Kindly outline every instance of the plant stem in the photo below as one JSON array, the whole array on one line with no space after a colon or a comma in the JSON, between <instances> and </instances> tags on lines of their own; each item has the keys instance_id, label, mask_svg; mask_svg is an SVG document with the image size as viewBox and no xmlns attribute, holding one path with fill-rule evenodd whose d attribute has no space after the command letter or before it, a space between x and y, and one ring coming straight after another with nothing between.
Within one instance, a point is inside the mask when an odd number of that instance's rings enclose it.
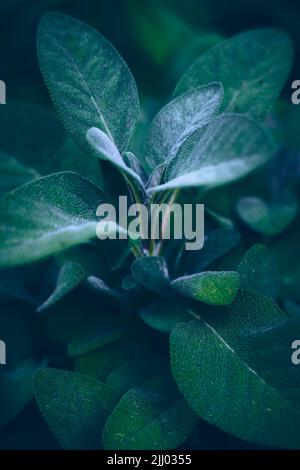
<instances>
[{"instance_id":1,"label":"plant stem","mask_svg":"<svg viewBox=\"0 0 300 470\"><path fill-rule=\"evenodd\" d=\"M176 188L172 193L170 198L168 202L168 210L164 215L164 217L162 223L162 227L161 240L159 244L158 251L158 255L159 257L162 253L164 245L164 236L166 227L169 220L172 205L174 204L180 192L180 188Z\"/></svg>"}]
</instances>

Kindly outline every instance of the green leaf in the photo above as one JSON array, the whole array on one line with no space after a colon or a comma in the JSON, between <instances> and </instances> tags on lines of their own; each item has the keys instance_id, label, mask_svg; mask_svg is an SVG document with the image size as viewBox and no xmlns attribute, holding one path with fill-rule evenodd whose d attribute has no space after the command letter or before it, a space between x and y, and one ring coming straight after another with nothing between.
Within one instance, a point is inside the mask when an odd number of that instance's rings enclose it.
<instances>
[{"instance_id":1,"label":"green leaf","mask_svg":"<svg viewBox=\"0 0 300 470\"><path fill-rule=\"evenodd\" d=\"M30 360L26 360L17 366L14 370L7 372L0 372L0 388L1 392L0 411L0 427L5 425L14 419L31 400L33 398L32 381L32 376L35 371L40 365Z\"/></svg>"},{"instance_id":2,"label":"green leaf","mask_svg":"<svg viewBox=\"0 0 300 470\"><path fill-rule=\"evenodd\" d=\"M86 278L87 274L83 268L77 263L67 262L61 268L58 276L56 288L49 298L41 305L39 306L38 311L40 312L48 308L57 302L62 298L69 293L74 289Z\"/></svg>"},{"instance_id":3,"label":"green leaf","mask_svg":"<svg viewBox=\"0 0 300 470\"><path fill-rule=\"evenodd\" d=\"M0 255L0 267L19 265L39 260L58 253L78 244L84 243L96 237L96 211L99 204L107 202L100 190L87 180L74 173L68 172L63 172L43 177L24 185L5 196L0 202L0 222L1 226L0 237L1 250Z\"/></svg>"},{"instance_id":4,"label":"green leaf","mask_svg":"<svg viewBox=\"0 0 300 470\"><path fill-rule=\"evenodd\" d=\"M171 293L169 274L167 265L165 259L161 257L151 256L136 259L133 263L131 267L132 274L135 280L141 284L148 289L160 294L167 295Z\"/></svg>"},{"instance_id":5,"label":"green leaf","mask_svg":"<svg viewBox=\"0 0 300 470\"><path fill-rule=\"evenodd\" d=\"M203 270L208 266L221 257L230 251L239 243L240 237L239 233L234 230L224 228L220 228L212 231L208 233L205 237L204 244L203 248L194 254L190 257L194 272L199 272Z\"/></svg>"},{"instance_id":6,"label":"green leaf","mask_svg":"<svg viewBox=\"0 0 300 470\"><path fill-rule=\"evenodd\" d=\"M97 380L77 373L63 370L48 368L38 370L34 379L34 389L37 402L43 416L62 448L71 450L96 449L101 448L101 430L105 422L106 418L118 399L118 394L111 388Z\"/></svg>"},{"instance_id":7,"label":"green leaf","mask_svg":"<svg viewBox=\"0 0 300 470\"><path fill-rule=\"evenodd\" d=\"M291 359L292 352L291 345L297 335L297 330L282 311L270 299L255 293L243 291L229 307L223 307L221 312L202 311L197 321L178 324L172 330L170 342L172 371L181 391L190 405L203 419L240 438L266 446L300 448L299 428L300 422L299 395L300 379L300 370L293 365Z\"/></svg>"},{"instance_id":8,"label":"green leaf","mask_svg":"<svg viewBox=\"0 0 300 470\"><path fill-rule=\"evenodd\" d=\"M141 386L130 390L122 397L107 420L103 432L103 438L104 448L111 450L115 449L122 450L156 450L173 449L177 447L185 441L197 424L197 419L186 403L181 397L169 376L158 376Z\"/></svg>"},{"instance_id":9,"label":"green leaf","mask_svg":"<svg viewBox=\"0 0 300 470\"><path fill-rule=\"evenodd\" d=\"M257 292L276 300L278 293L278 275L276 263L270 251L263 245L257 244L252 247L244 256L238 267L238 271L240 275L241 283L241 288Z\"/></svg>"},{"instance_id":10,"label":"green leaf","mask_svg":"<svg viewBox=\"0 0 300 470\"><path fill-rule=\"evenodd\" d=\"M86 140L86 133L93 125L103 130L123 153L128 147L137 120L139 107L136 86L133 78L126 64L112 45L99 33L87 25L71 18L58 13L48 13L41 21L38 32L38 52L40 67L54 102L65 125L78 145L84 150L88 150Z\"/></svg>"},{"instance_id":11,"label":"green leaf","mask_svg":"<svg viewBox=\"0 0 300 470\"><path fill-rule=\"evenodd\" d=\"M39 176L34 169L25 166L14 158L4 153L0 152L0 198L6 193L25 183L34 179Z\"/></svg>"},{"instance_id":12,"label":"green leaf","mask_svg":"<svg viewBox=\"0 0 300 470\"><path fill-rule=\"evenodd\" d=\"M226 305L231 303L237 294L240 283L240 277L238 273L233 271L219 271L217 272L209 271L204 272L178 278L172 282L172 286L176 291L185 296L191 297L193 299L213 305Z\"/></svg>"},{"instance_id":13,"label":"green leaf","mask_svg":"<svg viewBox=\"0 0 300 470\"><path fill-rule=\"evenodd\" d=\"M164 175L165 183L147 190L156 192L179 187L201 186L206 187L218 186L232 182L243 177L258 168L267 161L271 153L271 145L265 132L256 122L244 116L236 114L224 114L212 120L207 126L202 128L193 135L186 140L179 150L177 154L167 165Z\"/></svg>"},{"instance_id":14,"label":"green leaf","mask_svg":"<svg viewBox=\"0 0 300 470\"><path fill-rule=\"evenodd\" d=\"M174 325L177 323L186 321L191 320L191 314L189 310L183 305L177 302L173 302L160 299L154 301L150 304L145 307L140 308L138 312L141 319L149 326L157 330L167 333L169 333Z\"/></svg>"},{"instance_id":15,"label":"green leaf","mask_svg":"<svg viewBox=\"0 0 300 470\"><path fill-rule=\"evenodd\" d=\"M273 202L267 202L257 197L245 197L240 200L237 207L238 212L240 217L249 227L258 232L270 236L276 236L286 229L294 219L298 211L298 200L292 193L286 192L280 196L280 199Z\"/></svg>"},{"instance_id":16,"label":"green leaf","mask_svg":"<svg viewBox=\"0 0 300 470\"><path fill-rule=\"evenodd\" d=\"M136 155L131 152L127 151L123 156L125 164L133 170L140 178L143 184L145 185L147 181L148 177L141 163L137 157L136 156Z\"/></svg>"},{"instance_id":17,"label":"green leaf","mask_svg":"<svg viewBox=\"0 0 300 470\"><path fill-rule=\"evenodd\" d=\"M142 194L144 194L143 183L139 175L126 165L113 141L101 130L95 127L91 127L87 132L87 140L89 144L94 151L96 156L101 159L108 161L122 173L126 179L128 179L134 190Z\"/></svg>"},{"instance_id":18,"label":"green leaf","mask_svg":"<svg viewBox=\"0 0 300 470\"><path fill-rule=\"evenodd\" d=\"M293 57L293 49L290 39L283 31L268 29L243 33L221 42L201 56L187 71L179 81L174 93L177 96L196 87L216 81L222 83L224 90L223 110L241 113L246 113L258 119L263 119L277 99L290 71Z\"/></svg>"},{"instance_id":19,"label":"green leaf","mask_svg":"<svg viewBox=\"0 0 300 470\"><path fill-rule=\"evenodd\" d=\"M99 317L93 320L91 319L85 324L77 334L75 334L68 346L68 352L71 357L85 354L104 345L127 337L133 334L134 328L133 322L130 323L129 319L119 315L113 314L106 314L102 312L99 312Z\"/></svg>"},{"instance_id":20,"label":"green leaf","mask_svg":"<svg viewBox=\"0 0 300 470\"><path fill-rule=\"evenodd\" d=\"M150 126L145 143L144 157L150 168L155 168L160 164L168 161L174 157L185 140L198 129L209 121L218 111L221 105L223 96L223 90L221 85L217 84L211 84L211 85L200 87L185 94L168 103L155 117Z\"/></svg>"},{"instance_id":21,"label":"green leaf","mask_svg":"<svg viewBox=\"0 0 300 470\"><path fill-rule=\"evenodd\" d=\"M101 279L97 277L93 276L89 276L87 279L87 285L94 291L100 294L108 296L114 298L118 300L122 300L123 298L122 296L117 290L110 287Z\"/></svg>"}]
</instances>

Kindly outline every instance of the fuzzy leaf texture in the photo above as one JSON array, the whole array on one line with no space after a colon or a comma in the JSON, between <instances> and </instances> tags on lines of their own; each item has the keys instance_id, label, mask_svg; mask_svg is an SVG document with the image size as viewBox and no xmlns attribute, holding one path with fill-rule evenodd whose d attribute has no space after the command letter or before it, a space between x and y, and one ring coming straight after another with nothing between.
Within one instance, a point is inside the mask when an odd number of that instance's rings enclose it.
<instances>
[{"instance_id":1,"label":"fuzzy leaf texture","mask_svg":"<svg viewBox=\"0 0 300 470\"><path fill-rule=\"evenodd\" d=\"M179 293L183 295L202 302L213 305L226 305L231 303L234 299L238 291L240 283L240 277L238 273L229 271L223 272L218 272L207 271L195 274L188 276L184 276L172 281L172 287Z\"/></svg>"},{"instance_id":2,"label":"fuzzy leaf texture","mask_svg":"<svg viewBox=\"0 0 300 470\"><path fill-rule=\"evenodd\" d=\"M299 394L300 384L300 369L295 368L291 360L291 344L299 332L295 326L281 310L270 300L256 293L242 291L230 306L223 308L221 312L200 311L199 320L177 324L172 330L170 342L172 371L180 389L187 401L202 418L237 437L266 446L293 448L300 448L299 428L300 420Z\"/></svg>"},{"instance_id":3,"label":"fuzzy leaf texture","mask_svg":"<svg viewBox=\"0 0 300 470\"><path fill-rule=\"evenodd\" d=\"M101 438L101 430L108 415L118 399L118 394L113 389L97 380L74 372L50 368L46 368L38 370L34 379L34 387L36 399L40 409L51 430L62 447L64 449L82 450L87 449L99 449L102 447Z\"/></svg>"},{"instance_id":4,"label":"fuzzy leaf texture","mask_svg":"<svg viewBox=\"0 0 300 470\"><path fill-rule=\"evenodd\" d=\"M74 139L81 148L88 151L85 135L89 128L93 126L100 128L114 142L121 152L127 150L137 120L139 107L136 86L133 78L126 64L113 46L98 32L89 26L67 16L57 13L48 13L41 21L38 32L38 55L41 70L55 105L66 127Z\"/></svg>"},{"instance_id":5,"label":"fuzzy leaf texture","mask_svg":"<svg viewBox=\"0 0 300 470\"><path fill-rule=\"evenodd\" d=\"M265 163L271 155L271 145L265 131L254 121L244 116L235 114L224 114L214 119L205 127L197 131L183 143L175 157L168 163L164 175L165 183L149 189L156 192L174 188L199 186L206 187L218 186L232 182L245 176Z\"/></svg>"},{"instance_id":6,"label":"fuzzy leaf texture","mask_svg":"<svg viewBox=\"0 0 300 470\"><path fill-rule=\"evenodd\" d=\"M105 449L132 450L155 450L172 449L178 447L189 435L197 424L197 418L176 389L170 377L166 376L158 376L140 387L129 390L121 399L106 422L103 434L103 440Z\"/></svg>"},{"instance_id":7,"label":"fuzzy leaf texture","mask_svg":"<svg viewBox=\"0 0 300 470\"><path fill-rule=\"evenodd\" d=\"M184 141L200 127L206 124L218 111L221 105L223 96L223 90L221 84L213 84L201 87L186 93L167 104L157 115L153 120L148 131L145 143L145 160L151 168L156 168L160 163L165 163L175 156Z\"/></svg>"},{"instance_id":8,"label":"fuzzy leaf texture","mask_svg":"<svg viewBox=\"0 0 300 470\"><path fill-rule=\"evenodd\" d=\"M0 267L13 266L28 263L42 259L79 244L87 242L96 237L96 211L99 204L107 202L102 192L95 186L87 180L72 172L63 172L41 178L26 184L6 195L0 202ZM111 227L113 231L117 227Z\"/></svg>"},{"instance_id":9,"label":"fuzzy leaf texture","mask_svg":"<svg viewBox=\"0 0 300 470\"><path fill-rule=\"evenodd\" d=\"M229 112L246 113L257 119L263 119L277 99L284 84L288 77L291 68L293 56L293 46L288 36L282 31L270 29L244 32L221 42L202 55L187 71L180 80L173 95L177 96L187 91L214 81L222 83L224 91L223 111Z\"/></svg>"}]
</instances>

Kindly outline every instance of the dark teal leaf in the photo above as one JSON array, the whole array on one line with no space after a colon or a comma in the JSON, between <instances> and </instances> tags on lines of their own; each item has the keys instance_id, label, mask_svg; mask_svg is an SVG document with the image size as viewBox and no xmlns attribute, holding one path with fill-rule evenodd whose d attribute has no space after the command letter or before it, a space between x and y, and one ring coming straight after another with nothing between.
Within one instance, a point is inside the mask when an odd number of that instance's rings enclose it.
<instances>
[{"instance_id":1,"label":"dark teal leaf","mask_svg":"<svg viewBox=\"0 0 300 470\"><path fill-rule=\"evenodd\" d=\"M221 228L212 231L208 233L205 237L204 244L203 248L196 253L197 254L193 253L190 258L193 265L193 272L200 272L215 261L230 251L239 243L240 237L239 233L234 230L225 228Z\"/></svg>"},{"instance_id":2,"label":"dark teal leaf","mask_svg":"<svg viewBox=\"0 0 300 470\"><path fill-rule=\"evenodd\" d=\"M300 378L300 369L294 366L291 360L292 352L291 345L295 338L299 337L300 330L288 318L270 299L255 293L243 291L229 307L223 307L221 311L204 311L199 314L199 320L175 325L171 334L171 365L173 374L186 400L201 417L224 431L246 440L266 446L296 448L300 448L300 440L298 430L300 422L299 396Z\"/></svg>"},{"instance_id":3,"label":"dark teal leaf","mask_svg":"<svg viewBox=\"0 0 300 470\"><path fill-rule=\"evenodd\" d=\"M0 406L0 427L5 425L14 419L33 398L32 377L35 371L41 365L30 360L26 360L20 364L13 370L0 373L0 391L1 395Z\"/></svg>"},{"instance_id":4,"label":"dark teal leaf","mask_svg":"<svg viewBox=\"0 0 300 470\"><path fill-rule=\"evenodd\" d=\"M241 113L246 113L258 119L263 119L277 99L290 71L293 57L293 49L290 39L283 31L269 29L245 32L219 43L200 57L187 71L180 80L174 92L176 96L196 87L216 81L221 82L224 88L224 97L223 110Z\"/></svg>"},{"instance_id":5,"label":"dark teal leaf","mask_svg":"<svg viewBox=\"0 0 300 470\"><path fill-rule=\"evenodd\" d=\"M241 283L241 288L248 290L255 291L271 298L276 299L278 292L278 273L276 264L271 252L263 245L257 244L252 247L244 256L238 267L238 271L240 275Z\"/></svg>"},{"instance_id":6,"label":"dark teal leaf","mask_svg":"<svg viewBox=\"0 0 300 470\"><path fill-rule=\"evenodd\" d=\"M38 177L38 173L34 169L25 166L14 158L0 151L0 197L19 186Z\"/></svg>"},{"instance_id":7,"label":"dark teal leaf","mask_svg":"<svg viewBox=\"0 0 300 470\"><path fill-rule=\"evenodd\" d=\"M175 324L181 322L191 320L191 313L188 308L181 304L177 302L172 302L168 300L159 299L146 306L139 309L138 314L147 325L157 330L167 333L169 333Z\"/></svg>"},{"instance_id":8,"label":"dark teal leaf","mask_svg":"<svg viewBox=\"0 0 300 470\"><path fill-rule=\"evenodd\" d=\"M36 399L39 407L43 415L51 430L60 444L65 449L75 450L88 449L97 449L101 448L101 431L108 415L118 399L118 394L111 388L97 380L77 373L63 370L48 368L38 370L34 379L34 387Z\"/></svg>"},{"instance_id":9,"label":"dark teal leaf","mask_svg":"<svg viewBox=\"0 0 300 470\"><path fill-rule=\"evenodd\" d=\"M245 197L239 200L237 208L239 215L246 224L254 230L263 234L270 236L276 236L286 229L294 219L298 211L298 200L292 193L286 192L280 196L280 199L274 202L268 202L256 197Z\"/></svg>"},{"instance_id":10,"label":"dark teal leaf","mask_svg":"<svg viewBox=\"0 0 300 470\"><path fill-rule=\"evenodd\" d=\"M38 310L39 312L44 310L60 300L63 297L69 293L79 285L86 278L87 274L83 268L77 263L71 262L66 262L61 268L58 275L57 283L56 287L54 291L51 295L43 304L39 306Z\"/></svg>"},{"instance_id":11,"label":"dark teal leaf","mask_svg":"<svg viewBox=\"0 0 300 470\"><path fill-rule=\"evenodd\" d=\"M123 316L114 314L106 314L100 311L99 313L99 317L86 323L77 334L75 334L68 346L68 352L70 356L76 356L85 354L104 345L127 337L133 334L134 328L134 324L127 318Z\"/></svg>"},{"instance_id":12,"label":"dark teal leaf","mask_svg":"<svg viewBox=\"0 0 300 470\"><path fill-rule=\"evenodd\" d=\"M87 279L87 284L91 289L100 294L104 295L109 296L118 300L122 300L122 296L117 290L110 287L101 279L94 276L89 276Z\"/></svg>"},{"instance_id":13,"label":"dark teal leaf","mask_svg":"<svg viewBox=\"0 0 300 470\"><path fill-rule=\"evenodd\" d=\"M121 399L106 422L103 432L103 438L104 448L111 450L115 449L122 450L155 450L174 449L184 442L195 427L197 423L197 419L182 397L179 394L176 387L170 377L166 376L158 376L141 386L129 390Z\"/></svg>"},{"instance_id":14,"label":"dark teal leaf","mask_svg":"<svg viewBox=\"0 0 300 470\"><path fill-rule=\"evenodd\" d=\"M150 256L136 259L133 263L131 267L132 274L135 280L141 284L145 287L157 293L169 295L171 291L170 286L170 282L168 270L166 262L162 257Z\"/></svg>"}]
</instances>

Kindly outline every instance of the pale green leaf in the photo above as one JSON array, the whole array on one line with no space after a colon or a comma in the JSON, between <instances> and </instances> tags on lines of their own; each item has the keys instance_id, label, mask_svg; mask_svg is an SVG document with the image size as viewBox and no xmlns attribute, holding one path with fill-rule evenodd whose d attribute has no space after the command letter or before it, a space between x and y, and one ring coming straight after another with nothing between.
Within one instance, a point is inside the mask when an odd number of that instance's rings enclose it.
<instances>
[{"instance_id":1,"label":"pale green leaf","mask_svg":"<svg viewBox=\"0 0 300 470\"><path fill-rule=\"evenodd\" d=\"M236 114L224 114L214 119L206 126L202 128L184 142L176 155L167 165L164 175L165 183L147 190L156 192L179 187L201 186L206 187L218 186L232 182L245 176L265 163L270 156L272 150L268 137L262 128L254 121L244 116Z\"/></svg>"},{"instance_id":2,"label":"pale green leaf","mask_svg":"<svg viewBox=\"0 0 300 470\"><path fill-rule=\"evenodd\" d=\"M207 86L201 87L184 94L167 104L156 116L151 124L146 138L144 154L149 167L154 168L160 164L168 161L176 155L183 142L198 129L209 121L218 111L222 102L223 93L222 86L218 84L212 84Z\"/></svg>"},{"instance_id":3,"label":"pale green leaf","mask_svg":"<svg viewBox=\"0 0 300 470\"><path fill-rule=\"evenodd\" d=\"M237 294L240 283L240 277L238 273L233 271L206 271L204 272L190 275L177 278L176 280L172 281L172 287L179 293L190 298L213 305L226 305L231 303Z\"/></svg>"},{"instance_id":4,"label":"pale green leaf","mask_svg":"<svg viewBox=\"0 0 300 470\"><path fill-rule=\"evenodd\" d=\"M24 264L39 260L58 253L71 247L86 242L96 237L96 228L97 224L96 211L99 204L107 202L100 190L87 180L74 173L68 172L63 172L43 177L24 185L5 196L0 203L0 267ZM115 231L116 227L110 227Z\"/></svg>"}]
</instances>

